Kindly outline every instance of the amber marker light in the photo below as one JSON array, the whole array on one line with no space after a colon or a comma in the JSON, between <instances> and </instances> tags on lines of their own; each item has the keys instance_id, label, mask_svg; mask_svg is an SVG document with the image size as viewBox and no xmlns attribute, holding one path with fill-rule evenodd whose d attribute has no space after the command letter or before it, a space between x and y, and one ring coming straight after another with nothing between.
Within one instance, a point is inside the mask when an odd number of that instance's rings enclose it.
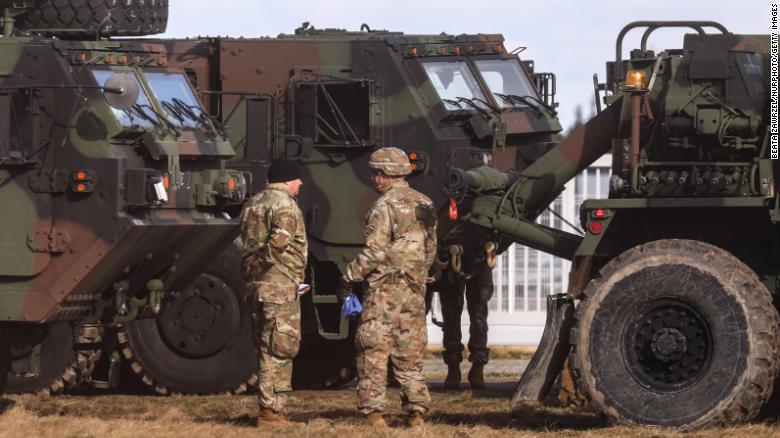
<instances>
[{"instance_id":1,"label":"amber marker light","mask_svg":"<svg viewBox=\"0 0 780 438\"><path fill-rule=\"evenodd\" d=\"M418 157L417 153L412 152L414 153L408 153L408 158L411 160L416 160Z\"/></svg>"},{"instance_id":2,"label":"amber marker light","mask_svg":"<svg viewBox=\"0 0 780 438\"><path fill-rule=\"evenodd\" d=\"M166 191L167 189L168 191L170 183L170 179L168 174L165 174L163 177L163 185Z\"/></svg>"},{"instance_id":3,"label":"amber marker light","mask_svg":"<svg viewBox=\"0 0 780 438\"><path fill-rule=\"evenodd\" d=\"M640 70L629 70L626 76L625 83L625 88L630 89L634 89L639 90L646 89L647 85L647 77L644 71Z\"/></svg>"},{"instance_id":4,"label":"amber marker light","mask_svg":"<svg viewBox=\"0 0 780 438\"><path fill-rule=\"evenodd\" d=\"M440 55L446 55L447 53L447 48L444 46L440 46L438 52Z\"/></svg>"},{"instance_id":5,"label":"amber marker light","mask_svg":"<svg viewBox=\"0 0 780 438\"><path fill-rule=\"evenodd\" d=\"M88 177L87 172L83 171L76 171L74 174L74 179L78 180L79 181L84 181L88 179Z\"/></svg>"},{"instance_id":6,"label":"amber marker light","mask_svg":"<svg viewBox=\"0 0 780 438\"><path fill-rule=\"evenodd\" d=\"M451 49L451 52L456 55L460 55L461 51L461 48L458 46L456 46Z\"/></svg>"},{"instance_id":7,"label":"amber marker light","mask_svg":"<svg viewBox=\"0 0 780 438\"><path fill-rule=\"evenodd\" d=\"M418 51L417 47L411 47L409 50L409 54L412 56L417 56L418 52Z\"/></svg>"},{"instance_id":8,"label":"amber marker light","mask_svg":"<svg viewBox=\"0 0 780 438\"><path fill-rule=\"evenodd\" d=\"M236 181L234 178L230 178L228 182L228 187L230 191L235 191L236 187Z\"/></svg>"},{"instance_id":9,"label":"amber marker light","mask_svg":"<svg viewBox=\"0 0 780 438\"><path fill-rule=\"evenodd\" d=\"M77 192L84 192L88 189L87 188L86 184L82 183L79 183L75 185L74 190Z\"/></svg>"},{"instance_id":10,"label":"amber marker light","mask_svg":"<svg viewBox=\"0 0 780 438\"><path fill-rule=\"evenodd\" d=\"M78 55L78 60L82 63L86 63L87 59L87 54L83 52Z\"/></svg>"},{"instance_id":11,"label":"amber marker light","mask_svg":"<svg viewBox=\"0 0 780 438\"><path fill-rule=\"evenodd\" d=\"M106 59L108 63L113 64L115 60L115 56L114 54L111 54L107 55Z\"/></svg>"},{"instance_id":12,"label":"amber marker light","mask_svg":"<svg viewBox=\"0 0 780 438\"><path fill-rule=\"evenodd\" d=\"M123 65L127 65L128 61L128 59L127 55L124 54L119 57L119 63Z\"/></svg>"}]
</instances>

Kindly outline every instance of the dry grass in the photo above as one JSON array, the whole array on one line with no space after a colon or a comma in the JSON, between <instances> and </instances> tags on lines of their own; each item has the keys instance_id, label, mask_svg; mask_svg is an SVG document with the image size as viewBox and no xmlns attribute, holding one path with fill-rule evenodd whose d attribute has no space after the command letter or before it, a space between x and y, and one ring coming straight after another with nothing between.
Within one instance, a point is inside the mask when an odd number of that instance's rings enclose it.
<instances>
[{"instance_id":1,"label":"dry grass","mask_svg":"<svg viewBox=\"0 0 780 438\"><path fill-rule=\"evenodd\" d=\"M181 396L167 397L96 393L49 398L34 396L13 396L0 403L0 436L27 437L136 437L141 436L164 437L200 436L205 437L293 436L310 437L361 437L369 434L379 437L411 436L430 437L469 437L546 436L586 437L607 436L649 437L677 437L683 435L673 431L650 428L607 427L597 415L587 410L572 410L528 404L511 412L508 405L514 382L490 375L488 390L478 392L444 392L439 381L432 384L432 410L423 429L412 430L405 427L399 407L397 390L389 389L387 418L393 428L377 433L363 426L361 417L356 414L354 388L332 391L302 391L291 395L288 412L290 418L301 423L274 429L257 430L253 425L257 410L255 396ZM780 428L765 424L755 424L736 428L709 430L694 435L702 437L736 436L767 437L780 435Z\"/></svg>"}]
</instances>

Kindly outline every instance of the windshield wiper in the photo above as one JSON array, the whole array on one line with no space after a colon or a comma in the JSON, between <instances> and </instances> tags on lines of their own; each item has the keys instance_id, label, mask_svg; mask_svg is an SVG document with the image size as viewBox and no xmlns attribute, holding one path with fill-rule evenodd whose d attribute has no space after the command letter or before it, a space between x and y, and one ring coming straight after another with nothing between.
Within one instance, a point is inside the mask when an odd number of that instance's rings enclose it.
<instances>
[{"instance_id":1,"label":"windshield wiper","mask_svg":"<svg viewBox=\"0 0 780 438\"><path fill-rule=\"evenodd\" d=\"M123 111L130 117L131 121L137 118L143 119L150 123L155 127L160 128L161 126L160 122L146 112L140 104L136 103L129 108Z\"/></svg>"},{"instance_id":2,"label":"windshield wiper","mask_svg":"<svg viewBox=\"0 0 780 438\"><path fill-rule=\"evenodd\" d=\"M488 112L483 108L476 104L475 102L479 102L487 108L496 114L500 114L500 111L489 103L479 98L471 98L471 99L463 97L456 97L457 102L463 102L465 103L482 114L486 116L488 115Z\"/></svg>"},{"instance_id":3,"label":"windshield wiper","mask_svg":"<svg viewBox=\"0 0 780 438\"><path fill-rule=\"evenodd\" d=\"M507 95L500 93L494 92L493 94L500 98L507 103L514 106L516 102Z\"/></svg>"},{"instance_id":4,"label":"windshield wiper","mask_svg":"<svg viewBox=\"0 0 780 438\"><path fill-rule=\"evenodd\" d=\"M529 95L523 96L512 94L505 95L512 99L520 102L532 108L541 114L541 109L543 109L552 117L556 117L558 112L537 98Z\"/></svg>"},{"instance_id":5,"label":"windshield wiper","mask_svg":"<svg viewBox=\"0 0 780 438\"><path fill-rule=\"evenodd\" d=\"M161 114L148 104L141 105L137 103L131 107L139 114L147 120L151 122L156 128L161 129L173 134L175 137L179 137L180 133L176 127L165 116ZM144 108L148 108L155 117L148 114Z\"/></svg>"},{"instance_id":6,"label":"windshield wiper","mask_svg":"<svg viewBox=\"0 0 780 438\"><path fill-rule=\"evenodd\" d=\"M212 133L216 133L223 137L228 137L227 131L224 125L209 114L204 111L198 106L191 106L186 104L185 102L178 98L174 97L172 100L174 104L188 115L195 121L211 131ZM199 114L194 111L193 108L197 109Z\"/></svg>"},{"instance_id":7,"label":"windshield wiper","mask_svg":"<svg viewBox=\"0 0 780 438\"><path fill-rule=\"evenodd\" d=\"M456 97L457 102L462 102L466 103L466 104L479 112L484 115L488 115L487 111L480 107L472 100L467 98L461 97Z\"/></svg>"},{"instance_id":8,"label":"windshield wiper","mask_svg":"<svg viewBox=\"0 0 780 438\"><path fill-rule=\"evenodd\" d=\"M463 107L458 101L450 99L442 98L442 101L450 104L457 107L459 109L463 109Z\"/></svg>"},{"instance_id":9,"label":"windshield wiper","mask_svg":"<svg viewBox=\"0 0 780 438\"><path fill-rule=\"evenodd\" d=\"M167 112L178 120L180 124L183 124L185 120L185 115L174 105L167 101L160 101L161 105Z\"/></svg>"}]
</instances>

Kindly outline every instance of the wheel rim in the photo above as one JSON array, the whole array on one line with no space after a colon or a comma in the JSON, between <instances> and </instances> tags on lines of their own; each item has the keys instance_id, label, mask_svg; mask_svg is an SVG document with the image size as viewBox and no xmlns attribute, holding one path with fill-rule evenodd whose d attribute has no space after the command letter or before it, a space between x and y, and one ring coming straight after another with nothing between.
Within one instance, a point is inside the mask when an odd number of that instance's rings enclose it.
<instances>
[{"instance_id":1,"label":"wheel rim","mask_svg":"<svg viewBox=\"0 0 780 438\"><path fill-rule=\"evenodd\" d=\"M182 356L194 358L208 357L224 349L237 335L240 324L240 307L235 295L227 284L211 274L202 273L189 285L169 302L165 303L163 309L157 318L157 324L162 338L170 348Z\"/></svg>"},{"instance_id":2,"label":"wheel rim","mask_svg":"<svg viewBox=\"0 0 780 438\"><path fill-rule=\"evenodd\" d=\"M700 312L684 300L674 298L662 298L648 303L630 316L623 332L624 346L624 359L630 374L638 383L647 388L659 392L676 392L692 386L706 373L713 351L713 346L710 326Z\"/></svg>"}]
</instances>

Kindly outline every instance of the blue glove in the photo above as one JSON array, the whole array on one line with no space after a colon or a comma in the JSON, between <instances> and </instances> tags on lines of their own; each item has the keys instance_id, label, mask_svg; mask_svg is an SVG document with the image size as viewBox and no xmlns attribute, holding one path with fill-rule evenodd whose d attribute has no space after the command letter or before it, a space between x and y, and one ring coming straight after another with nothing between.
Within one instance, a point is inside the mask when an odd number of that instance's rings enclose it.
<instances>
[{"instance_id":1,"label":"blue glove","mask_svg":"<svg viewBox=\"0 0 780 438\"><path fill-rule=\"evenodd\" d=\"M342 307L342 313L344 317L350 318L355 317L360 315L363 309L361 304L357 297L353 294L349 294L344 300Z\"/></svg>"}]
</instances>

